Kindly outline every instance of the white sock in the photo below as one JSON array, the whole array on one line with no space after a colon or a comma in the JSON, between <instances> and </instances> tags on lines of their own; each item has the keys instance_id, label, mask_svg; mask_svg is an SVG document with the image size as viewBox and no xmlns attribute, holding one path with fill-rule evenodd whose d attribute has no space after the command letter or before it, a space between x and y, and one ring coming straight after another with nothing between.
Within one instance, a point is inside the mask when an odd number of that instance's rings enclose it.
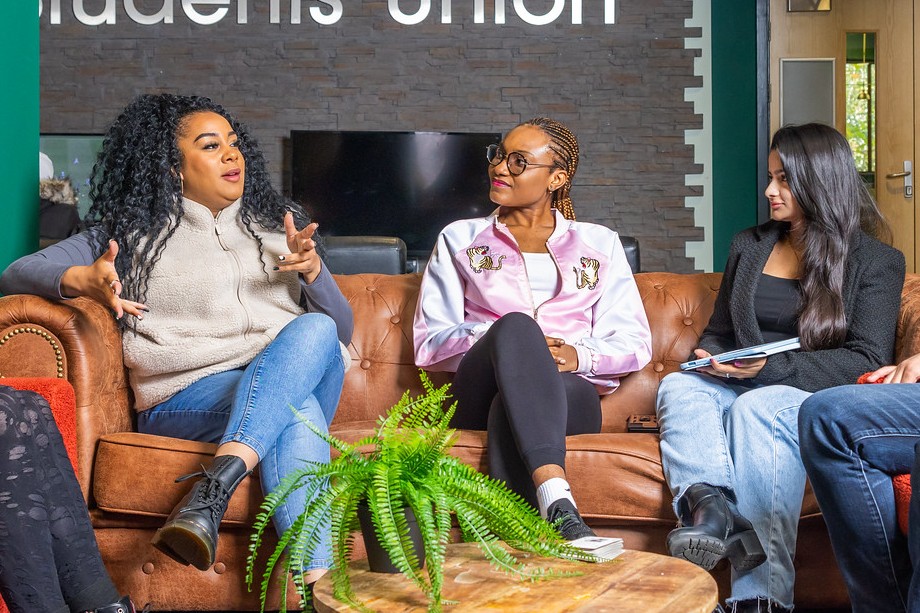
<instances>
[{"instance_id":1,"label":"white sock","mask_svg":"<svg viewBox=\"0 0 920 613\"><path fill-rule=\"evenodd\" d=\"M540 485L537 489L537 498L539 511L543 519L547 519L547 510L550 505L557 500L564 498L572 502L573 506L575 505L568 482L562 478L551 478Z\"/></svg>"}]
</instances>

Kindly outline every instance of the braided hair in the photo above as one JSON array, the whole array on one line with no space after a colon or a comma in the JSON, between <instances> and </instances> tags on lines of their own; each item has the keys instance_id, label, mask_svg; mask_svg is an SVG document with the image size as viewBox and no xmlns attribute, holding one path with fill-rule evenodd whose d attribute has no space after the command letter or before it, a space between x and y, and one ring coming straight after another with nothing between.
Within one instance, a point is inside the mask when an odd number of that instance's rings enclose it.
<instances>
[{"instance_id":1,"label":"braided hair","mask_svg":"<svg viewBox=\"0 0 920 613\"><path fill-rule=\"evenodd\" d=\"M150 275L165 247L183 219L181 178L178 172L182 161L177 139L190 115L202 112L213 112L225 118L237 134L239 150L247 165L240 214L241 221L263 250L262 240L254 227L255 223L267 230L283 230L283 215L290 210L300 228L310 222L300 206L281 195L270 183L263 155L251 134L222 107L205 97L167 94L149 94L140 96L130 103L108 129L90 178L90 195L92 203L85 220L86 227L97 230L91 234L95 252L104 252L109 240L115 240L120 248L114 265L123 286L122 298L145 303Z\"/></svg>"},{"instance_id":2,"label":"braided hair","mask_svg":"<svg viewBox=\"0 0 920 613\"><path fill-rule=\"evenodd\" d=\"M536 117L522 124L536 126L545 132L550 139L549 147L553 154L556 164L567 173L567 179L564 185L552 193L552 206L560 211L566 219L572 220L576 218L570 195L572 181L577 169L579 157L579 149L577 139L573 132L561 122L545 117Z\"/></svg>"}]
</instances>

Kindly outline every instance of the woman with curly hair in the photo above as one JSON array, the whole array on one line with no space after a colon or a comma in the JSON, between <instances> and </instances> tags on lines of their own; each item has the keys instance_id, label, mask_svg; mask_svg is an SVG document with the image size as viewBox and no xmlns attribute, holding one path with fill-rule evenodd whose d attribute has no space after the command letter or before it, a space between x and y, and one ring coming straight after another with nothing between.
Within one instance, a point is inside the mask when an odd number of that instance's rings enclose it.
<instances>
[{"instance_id":1,"label":"woman with curly hair","mask_svg":"<svg viewBox=\"0 0 920 613\"><path fill-rule=\"evenodd\" d=\"M140 96L127 107L109 128L91 178L92 206L87 216L87 231L13 263L0 278L0 292L33 293L57 300L86 295L113 310L123 329L123 351L136 404L139 432L219 443L214 459L155 536L152 544L172 558L203 570L214 563L219 522L235 489L258 463L264 492L268 493L303 460L328 461L329 447L303 424L290 407L321 428L331 423L341 390L353 323L351 310L317 252L313 225L299 206L281 196L269 183L262 154L247 130L220 106L206 98L162 94ZM303 579L310 583L329 566L328 537L317 534L319 544ZM274 517L279 534L289 527L305 502L294 494Z\"/></svg>"}]
</instances>

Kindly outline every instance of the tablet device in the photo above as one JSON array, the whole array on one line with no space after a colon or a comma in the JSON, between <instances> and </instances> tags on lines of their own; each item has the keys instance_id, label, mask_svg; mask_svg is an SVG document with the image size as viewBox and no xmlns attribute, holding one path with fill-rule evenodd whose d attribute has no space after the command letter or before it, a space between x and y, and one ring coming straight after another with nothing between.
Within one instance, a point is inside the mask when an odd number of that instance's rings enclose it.
<instances>
[{"instance_id":1,"label":"tablet device","mask_svg":"<svg viewBox=\"0 0 920 613\"><path fill-rule=\"evenodd\" d=\"M741 359L748 359L765 357L779 353L800 348L800 341L799 337L792 338L735 350L719 354L709 357L696 359L680 364L681 370L692 370L711 365L711 360L715 359L719 364Z\"/></svg>"}]
</instances>

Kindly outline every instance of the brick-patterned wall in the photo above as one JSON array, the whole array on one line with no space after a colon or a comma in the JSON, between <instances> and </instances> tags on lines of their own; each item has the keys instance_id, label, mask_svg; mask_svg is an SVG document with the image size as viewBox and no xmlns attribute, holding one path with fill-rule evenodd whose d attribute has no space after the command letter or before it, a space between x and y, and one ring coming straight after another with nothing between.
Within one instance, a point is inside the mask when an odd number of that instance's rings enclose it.
<instances>
[{"instance_id":1,"label":"brick-patterned wall","mask_svg":"<svg viewBox=\"0 0 920 613\"><path fill-rule=\"evenodd\" d=\"M187 19L180 0L134 0L139 11L152 15L169 2L175 7L173 24L138 25L125 14L123 0L117 0L115 25L86 26L73 17L73 0L61 0L61 24L50 24L48 1L40 22L42 133L100 133L135 94L162 91L203 94L216 99L247 124L258 137L279 186L290 189L289 130L331 130L505 131L534 115L549 115L569 124L580 138L582 157L573 192L578 219L603 224L640 239L643 270L691 271L694 263L685 256L684 242L703 238L683 200L701 188L685 185L685 175L701 173L683 131L702 128L702 119L685 100L684 88L702 86L692 67L697 51L684 49L684 38L700 36L700 30L683 25L692 12L692 0L618 0L615 24L605 24L600 1L583 2L583 24L571 24L571 0L554 24L529 26L516 15L512 2L506 1L506 24L495 24L491 1L485 3L485 23L473 23L474 0L454 0L452 24L440 23L441 2L434 1L428 19L412 26L398 24L389 14L386 1L343 2L344 14L335 25L320 26L309 17L308 6L328 6L302 0L302 24L290 24L290 0L280 1L280 23L270 24L269 0L248 0L247 24L236 23L237 0L229 1L229 15L214 25L202 26ZM546 13L554 3L549 0L526 0L531 13ZM101 0L83 0L86 13L99 14L106 3ZM401 0L403 12L418 10L418 2ZM214 6L198 5L202 13L214 12Z\"/></svg>"}]
</instances>

